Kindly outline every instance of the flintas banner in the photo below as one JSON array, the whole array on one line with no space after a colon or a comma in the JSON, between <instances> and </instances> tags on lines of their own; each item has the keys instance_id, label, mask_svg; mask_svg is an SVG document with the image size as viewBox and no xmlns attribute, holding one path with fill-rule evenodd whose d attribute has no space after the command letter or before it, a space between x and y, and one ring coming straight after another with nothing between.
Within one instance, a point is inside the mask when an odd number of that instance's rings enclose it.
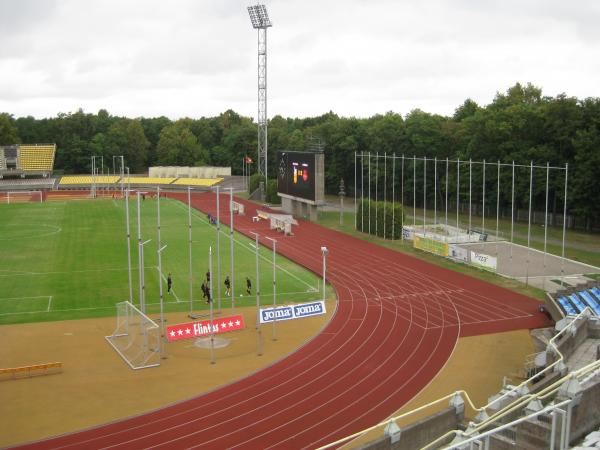
<instances>
[{"instance_id":1,"label":"flintas banner","mask_svg":"<svg viewBox=\"0 0 600 450\"><path fill-rule=\"evenodd\" d=\"M203 321L186 323L168 326L166 330L166 334L169 341L173 341L198 337L205 337L211 335L211 320L205 320ZM212 320L212 332L215 334L221 334L227 332L244 329L245 327L243 315L237 315Z\"/></svg>"},{"instance_id":2,"label":"flintas banner","mask_svg":"<svg viewBox=\"0 0 600 450\"><path fill-rule=\"evenodd\" d=\"M284 320L288 320L325 314L326 310L324 300L315 302L272 308L260 309L260 323L267 323Z\"/></svg>"}]
</instances>

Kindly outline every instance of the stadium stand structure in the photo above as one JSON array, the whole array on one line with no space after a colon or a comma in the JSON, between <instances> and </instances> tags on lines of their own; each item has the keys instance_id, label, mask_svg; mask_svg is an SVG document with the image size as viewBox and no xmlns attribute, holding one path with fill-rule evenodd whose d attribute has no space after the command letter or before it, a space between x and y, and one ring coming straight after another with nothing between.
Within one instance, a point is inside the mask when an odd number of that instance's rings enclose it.
<instances>
[{"instance_id":1,"label":"stadium stand structure","mask_svg":"<svg viewBox=\"0 0 600 450\"><path fill-rule=\"evenodd\" d=\"M85 176L78 175L74 176L62 176L59 182L59 185L90 185L94 183L99 184L114 184L120 182L120 177L116 176L112 176L100 175L95 177L89 176Z\"/></svg>"},{"instance_id":2,"label":"stadium stand structure","mask_svg":"<svg viewBox=\"0 0 600 450\"><path fill-rule=\"evenodd\" d=\"M211 187L223 181L223 178L206 179L206 178L199 179L195 178L180 178L175 180L172 184L175 185L199 186Z\"/></svg>"},{"instance_id":3,"label":"stadium stand structure","mask_svg":"<svg viewBox=\"0 0 600 450\"><path fill-rule=\"evenodd\" d=\"M548 294L546 306L552 317L556 321L568 316L574 316L580 313L588 307L592 315L600 317L600 289L597 284L597 281L591 281L586 284L572 287L568 287L559 291L552 295Z\"/></svg>"},{"instance_id":4,"label":"stadium stand structure","mask_svg":"<svg viewBox=\"0 0 600 450\"><path fill-rule=\"evenodd\" d=\"M56 144L21 144L19 145L4 146L0 148L0 178L17 176L23 178L27 176L49 177L52 173L56 150Z\"/></svg>"}]
</instances>

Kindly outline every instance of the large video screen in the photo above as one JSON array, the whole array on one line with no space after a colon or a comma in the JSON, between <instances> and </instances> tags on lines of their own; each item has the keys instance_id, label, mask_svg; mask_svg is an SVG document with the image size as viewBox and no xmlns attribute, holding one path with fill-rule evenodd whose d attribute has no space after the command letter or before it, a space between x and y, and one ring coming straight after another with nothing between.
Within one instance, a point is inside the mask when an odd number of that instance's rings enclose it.
<instances>
[{"instance_id":1,"label":"large video screen","mask_svg":"<svg viewBox=\"0 0 600 450\"><path fill-rule=\"evenodd\" d=\"M315 164L315 153L306 152L284 151L278 151L278 158L279 162L278 169L278 191L279 193L301 198L308 200L315 201L315 185L316 181Z\"/></svg>"}]
</instances>

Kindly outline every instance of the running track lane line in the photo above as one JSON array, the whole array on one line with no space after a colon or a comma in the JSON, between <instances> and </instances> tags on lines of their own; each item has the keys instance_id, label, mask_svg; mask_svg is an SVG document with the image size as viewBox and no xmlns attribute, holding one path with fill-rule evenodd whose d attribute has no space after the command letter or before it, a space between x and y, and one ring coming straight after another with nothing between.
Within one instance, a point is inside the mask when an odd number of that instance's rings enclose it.
<instances>
[{"instance_id":1,"label":"running track lane line","mask_svg":"<svg viewBox=\"0 0 600 450\"><path fill-rule=\"evenodd\" d=\"M280 234L269 230L265 220L252 224L250 210L257 206L243 201L248 216L236 216L234 225L246 235L255 230L261 234L261 243L270 248L266 235L278 238L278 252L318 274L321 270L320 245L327 245L330 249L328 260L329 279L339 298L335 315L322 333L289 357L246 378L211 392L147 414L80 432L32 444L30 448L98 448L187 447L220 448L228 447L255 448L315 447L357 431L389 416L428 384L446 362L459 335L460 317L469 313L465 296L459 304L454 304L451 289L463 289L471 298L484 299L494 310L492 321L485 324L468 324L471 330L460 329L461 336L546 324L537 313L537 302L505 290L304 221L294 229L295 236L281 238ZM215 194L193 195L193 206L201 211L215 213ZM405 290L420 302L411 302L411 296L404 297L402 306L392 298L385 302L373 300L389 297L390 288ZM496 306L511 306L512 314L502 318ZM223 224L228 224L227 197L220 213ZM514 311L522 311L524 319L505 320L514 317ZM170 194L174 198L186 202L186 194ZM426 328L415 325L416 313Z\"/></svg>"}]
</instances>

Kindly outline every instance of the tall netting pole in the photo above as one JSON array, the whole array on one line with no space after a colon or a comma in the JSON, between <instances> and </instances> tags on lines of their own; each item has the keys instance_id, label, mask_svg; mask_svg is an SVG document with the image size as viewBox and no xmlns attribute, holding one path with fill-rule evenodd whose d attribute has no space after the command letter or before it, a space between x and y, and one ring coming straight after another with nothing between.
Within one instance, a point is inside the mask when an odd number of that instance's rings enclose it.
<instances>
[{"instance_id":1,"label":"tall netting pole","mask_svg":"<svg viewBox=\"0 0 600 450\"><path fill-rule=\"evenodd\" d=\"M230 188L229 214L230 212L230 260L231 294L231 301L232 315L235 310L235 284L234 261L234 225L233 202L233 187Z\"/></svg>"},{"instance_id":2,"label":"tall netting pole","mask_svg":"<svg viewBox=\"0 0 600 450\"><path fill-rule=\"evenodd\" d=\"M358 153L354 152L354 169L355 167L354 176L354 197L355 203L354 202L355 223L355 229L358 229L357 224L357 172L357 154Z\"/></svg>"},{"instance_id":3,"label":"tall netting pole","mask_svg":"<svg viewBox=\"0 0 600 450\"><path fill-rule=\"evenodd\" d=\"M213 312L213 300L209 294L209 311L210 319L209 317L211 334L210 337L210 360L211 364L215 364L214 337ZM212 286L213 281L212 258L212 246L209 246L209 273L210 277L209 284L209 292L214 294L213 285ZM217 286L217 290L221 290L219 286Z\"/></svg>"},{"instance_id":4,"label":"tall netting pole","mask_svg":"<svg viewBox=\"0 0 600 450\"><path fill-rule=\"evenodd\" d=\"M564 286L564 277L565 249L566 228L567 214L567 193L568 171L568 162L565 166L565 178L564 199L563 222L562 249L561 275L561 287Z\"/></svg>"},{"instance_id":5,"label":"tall netting pole","mask_svg":"<svg viewBox=\"0 0 600 450\"><path fill-rule=\"evenodd\" d=\"M385 151L384 156L384 203L383 208L384 206L383 215L383 235L384 241L386 238L386 214L387 192L387 154Z\"/></svg>"},{"instance_id":6,"label":"tall netting pole","mask_svg":"<svg viewBox=\"0 0 600 450\"><path fill-rule=\"evenodd\" d=\"M401 243L403 243L404 237L403 227L404 225L404 214L405 210L404 205L404 165L405 157L403 153L402 157L401 168L401 202L402 206L401 225Z\"/></svg>"},{"instance_id":7,"label":"tall netting pole","mask_svg":"<svg viewBox=\"0 0 600 450\"><path fill-rule=\"evenodd\" d=\"M548 217L548 204L549 182L549 162L547 162L546 181L545 204L544 232L544 245L543 268L543 275L544 275L542 279L543 283L543 290L545 291L546 267L547 245L547 231L548 225L547 221Z\"/></svg>"},{"instance_id":8,"label":"tall netting pole","mask_svg":"<svg viewBox=\"0 0 600 450\"><path fill-rule=\"evenodd\" d=\"M392 241L395 237L395 161L396 157L394 152L392 159Z\"/></svg>"},{"instance_id":9,"label":"tall netting pole","mask_svg":"<svg viewBox=\"0 0 600 450\"><path fill-rule=\"evenodd\" d=\"M131 242L130 223L129 202L129 198L130 192L127 188L125 200L126 222L127 247L128 263L128 273L129 295L129 302L133 304L132 278L131 255Z\"/></svg>"},{"instance_id":10,"label":"tall netting pole","mask_svg":"<svg viewBox=\"0 0 600 450\"><path fill-rule=\"evenodd\" d=\"M416 229L416 155L414 155L413 158L413 230Z\"/></svg>"},{"instance_id":11,"label":"tall netting pole","mask_svg":"<svg viewBox=\"0 0 600 450\"><path fill-rule=\"evenodd\" d=\"M378 194L378 190L379 168L379 156L377 151L376 156L375 178L375 214L376 212L375 219L375 235L378 236L378 198L379 200Z\"/></svg>"},{"instance_id":12,"label":"tall netting pole","mask_svg":"<svg viewBox=\"0 0 600 450\"><path fill-rule=\"evenodd\" d=\"M531 220L532 198L533 171L533 161L531 161L530 166L530 173L529 196L528 221L527 246L526 271L526 286L528 286L529 269L530 255L530 247L531 225Z\"/></svg>"},{"instance_id":13,"label":"tall netting pole","mask_svg":"<svg viewBox=\"0 0 600 450\"><path fill-rule=\"evenodd\" d=\"M426 165L427 158L425 156L423 159L423 234L426 235L425 227L426 225L426 182L427 178Z\"/></svg>"},{"instance_id":14,"label":"tall netting pole","mask_svg":"<svg viewBox=\"0 0 600 450\"><path fill-rule=\"evenodd\" d=\"M139 289L139 296L140 310L144 313L143 296L143 272L142 249L141 224L140 213L141 207L140 198L141 194L138 190L137 195L137 226L138 248L138 267Z\"/></svg>"},{"instance_id":15,"label":"tall netting pole","mask_svg":"<svg viewBox=\"0 0 600 450\"><path fill-rule=\"evenodd\" d=\"M368 156L368 231L370 235L371 233L371 176L370 178L371 170L371 155L369 151Z\"/></svg>"},{"instance_id":16,"label":"tall netting pole","mask_svg":"<svg viewBox=\"0 0 600 450\"><path fill-rule=\"evenodd\" d=\"M482 234L485 234L485 205L486 183L486 161L484 158L483 163L483 173L482 178L483 176L482 188L483 192L482 193L482 210L483 208L482 215Z\"/></svg>"},{"instance_id":17,"label":"tall netting pole","mask_svg":"<svg viewBox=\"0 0 600 450\"><path fill-rule=\"evenodd\" d=\"M456 197L457 201L456 210L456 229L457 239L458 241L459 231L459 214L460 192L460 160L458 157L457 162L457 188Z\"/></svg>"},{"instance_id":18,"label":"tall netting pole","mask_svg":"<svg viewBox=\"0 0 600 450\"><path fill-rule=\"evenodd\" d=\"M437 226L437 155L434 159L434 226Z\"/></svg>"},{"instance_id":19,"label":"tall netting pole","mask_svg":"<svg viewBox=\"0 0 600 450\"><path fill-rule=\"evenodd\" d=\"M360 206L361 212L361 232L364 232L364 155L361 151L361 208Z\"/></svg>"},{"instance_id":20,"label":"tall netting pole","mask_svg":"<svg viewBox=\"0 0 600 450\"><path fill-rule=\"evenodd\" d=\"M217 264L217 290L216 288L218 303L218 312L221 313L221 276L220 253L220 190L220 186L217 185L216 188L216 217L217 222L216 225L216 242Z\"/></svg>"},{"instance_id":21,"label":"tall netting pole","mask_svg":"<svg viewBox=\"0 0 600 450\"><path fill-rule=\"evenodd\" d=\"M446 232L448 232L448 187L449 179L448 181L449 171L449 160L447 156L446 161L446 165L445 186L445 222Z\"/></svg>"},{"instance_id":22,"label":"tall netting pole","mask_svg":"<svg viewBox=\"0 0 600 450\"><path fill-rule=\"evenodd\" d=\"M189 290L190 312L190 316L194 315L193 314L193 283L192 260L192 232L191 209L191 187L188 187L188 233L189 267L188 277L189 279Z\"/></svg>"},{"instance_id":23,"label":"tall netting pole","mask_svg":"<svg viewBox=\"0 0 600 450\"><path fill-rule=\"evenodd\" d=\"M499 159L497 162L497 201L496 224L496 256L499 257L498 252L499 229L499 213L500 191L500 170L501 166L500 161Z\"/></svg>"},{"instance_id":24,"label":"tall netting pole","mask_svg":"<svg viewBox=\"0 0 600 450\"><path fill-rule=\"evenodd\" d=\"M509 259L510 263L510 267L512 267L513 245L514 223L514 198L515 168L515 164L513 159L512 164L512 177L511 200L511 223L510 254Z\"/></svg>"},{"instance_id":25,"label":"tall netting pole","mask_svg":"<svg viewBox=\"0 0 600 450\"><path fill-rule=\"evenodd\" d=\"M470 236L472 232L472 161L470 158L469 163L469 220L468 235Z\"/></svg>"}]
</instances>

